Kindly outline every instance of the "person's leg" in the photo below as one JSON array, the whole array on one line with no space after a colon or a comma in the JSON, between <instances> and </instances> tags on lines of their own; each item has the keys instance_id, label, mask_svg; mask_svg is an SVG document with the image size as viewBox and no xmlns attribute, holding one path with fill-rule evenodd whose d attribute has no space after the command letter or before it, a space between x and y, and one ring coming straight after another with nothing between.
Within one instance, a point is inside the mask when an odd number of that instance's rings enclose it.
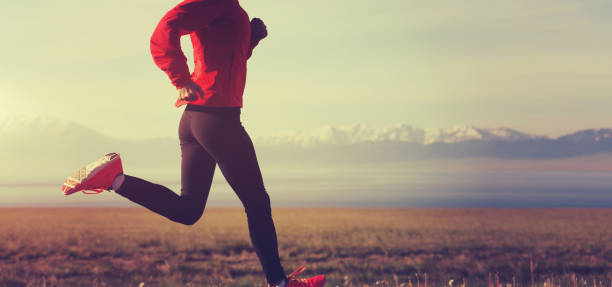
<instances>
[{"instance_id":1,"label":"person's leg","mask_svg":"<svg viewBox=\"0 0 612 287\"><path fill-rule=\"evenodd\" d=\"M191 119L188 114L184 113L179 126L179 135L181 150L181 192L180 196L164 186L147 181L133 176L125 175L125 180L115 192L173 221L188 225L194 224L202 216L213 178L216 162L194 138L191 134Z\"/></svg>"},{"instance_id":2,"label":"person's leg","mask_svg":"<svg viewBox=\"0 0 612 287\"><path fill-rule=\"evenodd\" d=\"M236 112L226 113L222 115L215 115L210 113L198 112L197 116L202 119L192 121L193 135L217 162L224 176L243 204L247 215L250 235L252 243L261 263L269 283L274 284L278 283L286 277L279 259L275 226L271 214L270 199L265 189L262 177L252 142L240 121L240 109Z\"/></svg>"}]
</instances>

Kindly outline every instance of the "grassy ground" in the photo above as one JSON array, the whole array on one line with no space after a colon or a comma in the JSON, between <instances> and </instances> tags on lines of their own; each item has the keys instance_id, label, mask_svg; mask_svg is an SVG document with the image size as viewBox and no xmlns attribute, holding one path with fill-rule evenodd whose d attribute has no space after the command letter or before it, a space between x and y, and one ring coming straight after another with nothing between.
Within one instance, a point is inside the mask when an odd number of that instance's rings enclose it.
<instances>
[{"instance_id":1,"label":"grassy ground","mask_svg":"<svg viewBox=\"0 0 612 287\"><path fill-rule=\"evenodd\" d=\"M513 284L529 286L533 280L537 285L586 286L612 286L612 209L274 209L274 213L278 234L282 261L288 273L301 265L307 265L306 275L325 273L328 277L328 286L400 286L426 286L447 286L451 278L456 285L479 286ZM143 281L145 286L264 286L263 275L250 245L245 215L241 209L209 209L195 226L180 226L143 209L0 209L0 286L139 286Z\"/></svg>"}]
</instances>

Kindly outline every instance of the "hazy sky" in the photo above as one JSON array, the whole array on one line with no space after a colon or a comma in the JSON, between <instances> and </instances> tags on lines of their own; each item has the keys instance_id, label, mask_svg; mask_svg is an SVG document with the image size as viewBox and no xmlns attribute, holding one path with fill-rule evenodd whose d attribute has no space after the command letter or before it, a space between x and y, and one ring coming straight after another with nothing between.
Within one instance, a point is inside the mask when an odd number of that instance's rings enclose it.
<instances>
[{"instance_id":1,"label":"hazy sky","mask_svg":"<svg viewBox=\"0 0 612 287\"><path fill-rule=\"evenodd\" d=\"M484 127L508 126L529 132L556 135L584 128L612 127L612 32L612 1L541 0L537 1L463 1L353 0L269 1L242 0L241 4L251 17L261 17L269 27L269 38L261 42L250 61L242 120L251 135L266 135L293 129L307 129L329 124L339 125L361 123L380 125L406 123L423 128L471 124ZM149 50L149 38L159 19L179 1L155 0L106 0L102 1L64 0L42 1L23 0L3 2L0 12L0 115L12 113L39 114L77 121L109 135L137 138L176 135L181 110L173 107L177 94L166 75L154 65ZM192 59L188 36L181 40L185 53Z\"/></svg>"}]
</instances>

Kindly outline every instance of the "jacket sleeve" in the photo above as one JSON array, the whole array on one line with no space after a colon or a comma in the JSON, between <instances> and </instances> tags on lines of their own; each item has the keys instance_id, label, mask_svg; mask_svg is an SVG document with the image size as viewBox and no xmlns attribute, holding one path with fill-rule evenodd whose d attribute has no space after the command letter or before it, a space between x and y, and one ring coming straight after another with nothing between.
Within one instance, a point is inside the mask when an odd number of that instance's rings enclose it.
<instances>
[{"instance_id":1,"label":"jacket sleeve","mask_svg":"<svg viewBox=\"0 0 612 287\"><path fill-rule=\"evenodd\" d=\"M166 13L159 22L150 40L150 48L155 64L166 73L175 87L179 88L191 80L186 57L181 49L180 40L181 36L206 27L210 23L217 18L222 16L229 11L229 6L232 0L187 0L182 2Z\"/></svg>"}]
</instances>

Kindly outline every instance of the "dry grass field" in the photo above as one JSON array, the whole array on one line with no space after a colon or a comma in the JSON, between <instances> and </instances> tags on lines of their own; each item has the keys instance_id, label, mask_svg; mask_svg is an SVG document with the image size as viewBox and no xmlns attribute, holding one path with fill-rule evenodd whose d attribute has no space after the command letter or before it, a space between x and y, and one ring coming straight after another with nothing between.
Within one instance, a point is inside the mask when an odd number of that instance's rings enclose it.
<instances>
[{"instance_id":1,"label":"dry grass field","mask_svg":"<svg viewBox=\"0 0 612 287\"><path fill-rule=\"evenodd\" d=\"M513 286L530 286L532 282L539 286L612 286L612 209L274 209L282 260L287 273L303 264L307 266L306 275L325 273L328 277L328 286L447 286L450 279L454 280L456 286ZM264 278L250 245L245 215L241 209L208 208L203 218L195 226L181 226L143 209L0 209L0 286L264 286Z\"/></svg>"}]
</instances>

